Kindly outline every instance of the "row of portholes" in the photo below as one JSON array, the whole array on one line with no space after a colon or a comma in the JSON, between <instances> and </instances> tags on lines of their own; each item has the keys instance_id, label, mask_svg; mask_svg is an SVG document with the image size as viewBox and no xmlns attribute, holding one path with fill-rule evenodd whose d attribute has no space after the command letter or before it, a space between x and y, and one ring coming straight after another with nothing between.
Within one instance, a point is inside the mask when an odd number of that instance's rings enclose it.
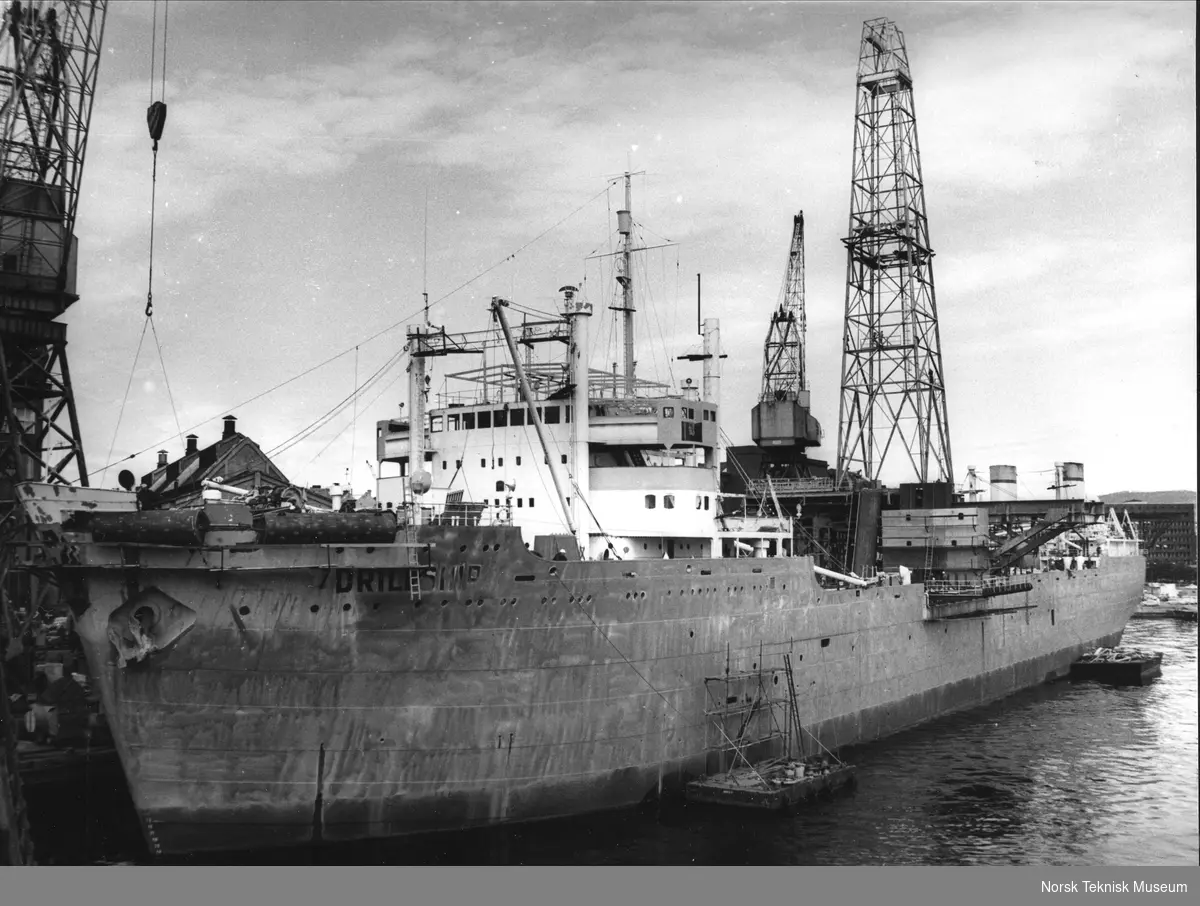
<instances>
[{"instance_id":1,"label":"row of portholes","mask_svg":"<svg viewBox=\"0 0 1200 906\"><path fill-rule=\"evenodd\" d=\"M518 603L519 599L515 598L501 598L498 602L500 606L514 606ZM476 599L468 599L463 602L465 606L483 606L485 602L484 598ZM541 601L542 606L548 604L553 605L557 605L557 597L547 598L543 597ZM591 602L593 599L593 595L587 595L586 598L581 597L577 603ZM440 606L445 608L450 603L449 599L441 599ZM418 600L414 602L414 606L420 606L421 602ZM379 605L375 604L376 610ZM571 603L576 603L573 599Z\"/></svg>"},{"instance_id":2,"label":"row of portholes","mask_svg":"<svg viewBox=\"0 0 1200 906\"><path fill-rule=\"evenodd\" d=\"M640 592L627 592L625 596L627 600L644 600L647 596L645 591ZM690 594L694 596L698 593L705 594L716 594L716 588L700 589L691 588ZM507 599L502 597L499 602L500 606L513 605L517 604L518 598ZM477 606L482 606L484 602L483 598L476 600L467 598L463 604L470 607L473 603ZM541 604L557 605L557 597L549 598L542 597ZM239 613L244 616L250 614L250 607L242 605L239 609ZM729 594L745 590L743 585L728 588ZM590 594L579 599L579 603L590 603L594 598ZM320 609L318 604L314 604L309 607L311 613L317 613ZM350 612L352 605L348 603L344 603L341 608L345 612ZM449 603L449 599L442 599L440 605L445 608ZM689 589L680 589L681 597L689 594ZM419 598L413 601L415 607L420 607L422 602ZM380 602L375 602L372 609L379 610ZM666 597L671 597L674 593L668 589ZM751 586L752 590L759 590L760 586ZM781 587L786 590L787 584Z\"/></svg>"},{"instance_id":3,"label":"row of portholes","mask_svg":"<svg viewBox=\"0 0 1200 906\"><path fill-rule=\"evenodd\" d=\"M499 551L501 546L497 543L490 546L488 544L484 544L480 547L482 552L487 552L490 550L495 551ZM459 552L466 552L468 546L464 545L460 545Z\"/></svg>"},{"instance_id":4,"label":"row of portholes","mask_svg":"<svg viewBox=\"0 0 1200 906\"><path fill-rule=\"evenodd\" d=\"M249 615L251 609L247 606L244 605L239 608L239 614L243 616ZM320 605L314 604L309 607L310 612L314 614L318 613L320 609ZM342 605L342 612L348 612L352 609L352 605L347 602ZM379 605L375 604L376 610Z\"/></svg>"}]
</instances>

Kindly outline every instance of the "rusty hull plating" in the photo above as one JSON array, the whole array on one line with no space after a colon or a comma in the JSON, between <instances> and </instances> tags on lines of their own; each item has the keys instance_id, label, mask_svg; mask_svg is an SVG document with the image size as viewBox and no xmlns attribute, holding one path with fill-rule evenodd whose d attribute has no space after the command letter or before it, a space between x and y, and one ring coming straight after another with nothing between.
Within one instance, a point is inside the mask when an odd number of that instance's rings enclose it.
<instances>
[{"instance_id":1,"label":"rusty hull plating","mask_svg":"<svg viewBox=\"0 0 1200 906\"><path fill-rule=\"evenodd\" d=\"M706 732L704 677L778 667L787 653L795 664L802 722L828 747L859 742L1062 675L1083 651L1115 644L1141 596L1142 557L1104 559L1092 570L1035 576L1024 610L970 619L931 619L922 585L833 590L818 586L810 558L550 562L532 555L511 526L400 527L392 543L179 545L96 540L82 533L64 533L58 567L148 840L156 853L276 846L404 834L555 817L628 806L716 770L720 748ZM766 739L761 755L778 754L777 740Z\"/></svg>"}]
</instances>

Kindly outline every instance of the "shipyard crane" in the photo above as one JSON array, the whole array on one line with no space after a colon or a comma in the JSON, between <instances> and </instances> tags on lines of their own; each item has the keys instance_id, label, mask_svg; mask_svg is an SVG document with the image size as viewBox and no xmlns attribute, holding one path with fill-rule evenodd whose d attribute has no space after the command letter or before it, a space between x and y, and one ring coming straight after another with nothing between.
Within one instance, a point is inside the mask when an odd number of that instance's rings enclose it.
<instances>
[{"instance_id":1,"label":"shipyard crane","mask_svg":"<svg viewBox=\"0 0 1200 906\"><path fill-rule=\"evenodd\" d=\"M32 613L40 597L37 578L15 568L14 551L29 526L14 492L19 481L89 484L66 354L66 326L57 319L79 298L76 289L77 252L74 229L107 6L107 0L13 0L4 7L0 33L0 389L0 609L10 641L16 629L9 602L24 599ZM0 713L0 743L6 751L0 761L0 862L18 863L32 861L19 783L6 713ZM10 651L0 651L0 694L4 686L2 664ZM1 693L0 709L7 707Z\"/></svg>"},{"instance_id":2,"label":"shipyard crane","mask_svg":"<svg viewBox=\"0 0 1200 906\"><path fill-rule=\"evenodd\" d=\"M820 424L810 413L810 399L805 370L805 299L804 216L802 211L794 216L792 239L779 304L772 316L764 348L763 381L759 401L752 409L752 440L761 447L791 447L799 449L819 445L821 438Z\"/></svg>"},{"instance_id":3,"label":"shipyard crane","mask_svg":"<svg viewBox=\"0 0 1200 906\"><path fill-rule=\"evenodd\" d=\"M0 376L4 394L0 411L0 489L9 500L12 482L26 480L89 484L66 355L66 326L57 320L79 297L76 291L77 252L74 230L107 5L105 1L13 3L4 10L0 63L0 274Z\"/></svg>"}]
</instances>

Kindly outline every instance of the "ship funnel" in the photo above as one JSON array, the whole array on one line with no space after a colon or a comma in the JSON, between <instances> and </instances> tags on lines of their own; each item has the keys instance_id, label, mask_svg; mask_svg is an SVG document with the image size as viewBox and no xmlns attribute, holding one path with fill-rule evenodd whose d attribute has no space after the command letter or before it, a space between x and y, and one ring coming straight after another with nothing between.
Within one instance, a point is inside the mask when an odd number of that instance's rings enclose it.
<instances>
[{"instance_id":1,"label":"ship funnel","mask_svg":"<svg viewBox=\"0 0 1200 906\"><path fill-rule=\"evenodd\" d=\"M1054 485L1056 499L1081 498L1085 497L1083 464L1075 462L1055 462L1055 480Z\"/></svg>"},{"instance_id":2,"label":"ship funnel","mask_svg":"<svg viewBox=\"0 0 1200 906\"><path fill-rule=\"evenodd\" d=\"M989 478L990 500L995 501L1015 500L1017 496L1017 471L1015 466L1007 465L991 465L989 469Z\"/></svg>"}]
</instances>

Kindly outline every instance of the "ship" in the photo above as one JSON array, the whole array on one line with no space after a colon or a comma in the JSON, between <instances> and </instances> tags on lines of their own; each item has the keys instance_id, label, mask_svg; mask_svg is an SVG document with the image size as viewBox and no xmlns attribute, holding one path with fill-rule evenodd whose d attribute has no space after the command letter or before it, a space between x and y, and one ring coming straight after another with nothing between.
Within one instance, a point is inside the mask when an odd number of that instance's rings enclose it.
<instances>
[{"instance_id":1,"label":"ship","mask_svg":"<svg viewBox=\"0 0 1200 906\"><path fill-rule=\"evenodd\" d=\"M590 303L570 284L559 291L557 311L540 317L496 296L487 330L455 333L427 322L408 327L408 416L377 423L378 510L318 512L297 493L255 503L210 487L197 506L158 510L138 492L26 482L18 490L38 534L31 565L55 573L63 602L73 615L149 847L157 855L389 837L564 817L627 807L676 793L731 760L778 757L792 723L833 752L1057 678L1084 652L1116 646L1142 595L1146 564L1127 518L1086 499L979 501L937 481L886 488L864 481L844 493L873 563L838 572L805 550L794 516L766 496L722 490L719 322L702 322L702 381L674 387L588 365ZM796 689L788 716L753 704L781 681ZM624 256L615 269L620 299L632 290ZM481 357L483 366L454 371L454 356ZM441 361L454 378L434 384L429 371ZM630 229L629 201L618 217L623 239Z\"/></svg>"}]
</instances>

